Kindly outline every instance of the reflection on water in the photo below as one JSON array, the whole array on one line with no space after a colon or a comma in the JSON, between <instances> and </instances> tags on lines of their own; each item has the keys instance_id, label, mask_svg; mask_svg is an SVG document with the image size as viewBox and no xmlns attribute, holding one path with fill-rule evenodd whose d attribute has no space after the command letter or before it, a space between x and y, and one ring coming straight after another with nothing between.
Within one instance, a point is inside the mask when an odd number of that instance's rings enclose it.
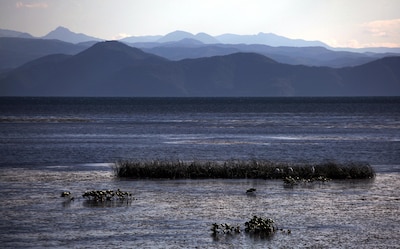
<instances>
[{"instance_id":1,"label":"reflection on water","mask_svg":"<svg viewBox=\"0 0 400 249\"><path fill-rule=\"evenodd\" d=\"M105 208L120 207L131 206L132 200L122 200L104 201L89 200L85 200L83 201L83 205L84 207L93 208ZM65 201L69 204L67 205L71 205L71 201Z\"/></svg>"},{"instance_id":2,"label":"reflection on water","mask_svg":"<svg viewBox=\"0 0 400 249\"><path fill-rule=\"evenodd\" d=\"M277 248L290 247L388 248L397 246L400 238L400 198L397 191L400 186L398 173L378 173L374 180L342 181L334 181L322 184L318 183L285 188L280 180L117 180L106 166L94 171L89 169L83 170L52 169L42 170L4 169L0 173L1 202L0 233L0 241L3 248L49 247L56 248L107 248L111 247L126 248L169 248L205 248L209 247L228 248L242 248L265 247ZM267 240L245 235L247 234L211 236L211 224L215 222L219 223L240 224L243 230L244 223L254 215L273 218L279 228L292 230L291 234L279 232ZM98 189L119 189L132 192L135 199L129 202L92 203L79 196L87 190ZM69 201L60 197L61 191L71 191L75 197L75 201ZM256 194L252 196L245 194L248 188L257 188Z\"/></svg>"}]
</instances>

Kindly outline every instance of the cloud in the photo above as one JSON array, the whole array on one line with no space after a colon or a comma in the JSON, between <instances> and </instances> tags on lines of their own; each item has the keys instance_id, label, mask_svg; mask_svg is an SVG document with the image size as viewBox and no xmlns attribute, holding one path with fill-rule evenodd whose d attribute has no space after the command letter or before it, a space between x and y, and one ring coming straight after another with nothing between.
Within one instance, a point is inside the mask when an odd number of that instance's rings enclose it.
<instances>
[{"instance_id":1,"label":"cloud","mask_svg":"<svg viewBox=\"0 0 400 249\"><path fill-rule=\"evenodd\" d=\"M131 37L132 35L125 33L120 33L117 35L112 37L112 40L119 40L127 37Z\"/></svg>"},{"instance_id":2,"label":"cloud","mask_svg":"<svg viewBox=\"0 0 400 249\"><path fill-rule=\"evenodd\" d=\"M377 20L361 24L362 32L360 35L355 34L353 39L339 41L335 40L327 41L328 44L333 47L348 47L353 48L376 47L400 47L400 19L390 19L388 20Z\"/></svg>"},{"instance_id":3,"label":"cloud","mask_svg":"<svg viewBox=\"0 0 400 249\"><path fill-rule=\"evenodd\" d=\"M343 41L331 40L326 42L329 46L339 48L359 48L378 47L396 48L400 47L400 41L398 42L361 42L355 39L350 39L352 40Z\"/></svg>"},{"instance_id":4,"label":"cloud","mask_svg":"<svg viewBox=\"0 0 400 249\"><path fill-rule=\"evenodd\" d=\"M48 4L44 2L29 3L17 2L16 4L16 8L48 8Z\"/></svg>"},{"instance_id":5,"label":"cloud","mask_svg":"<svg viewBox=\"0 0 400 249\"><path fill-rule=\"evenodd\" d=\"M378 20L366 23L362 25L365 29L366 32L375 37L400 37L400 19L392 19L390 20Z\"/></svg>"}]
</instances>

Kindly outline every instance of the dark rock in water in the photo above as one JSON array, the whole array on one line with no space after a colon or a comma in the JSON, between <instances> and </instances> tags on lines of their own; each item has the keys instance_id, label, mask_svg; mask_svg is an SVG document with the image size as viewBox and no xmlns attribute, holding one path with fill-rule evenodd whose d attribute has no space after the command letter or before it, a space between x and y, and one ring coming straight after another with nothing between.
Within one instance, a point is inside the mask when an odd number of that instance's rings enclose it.
<instances>
[{"instance_id":1,"label":"dark rock in water","mask_svg":"<svg viewBox=\"0 0 400 249\"><path fill-rule=\"evenodd\" d=\"M255 188L251 188L247 190L246 193L246 194L251 195L255 195L256 189Z\"/></svg>"}]
</instances>

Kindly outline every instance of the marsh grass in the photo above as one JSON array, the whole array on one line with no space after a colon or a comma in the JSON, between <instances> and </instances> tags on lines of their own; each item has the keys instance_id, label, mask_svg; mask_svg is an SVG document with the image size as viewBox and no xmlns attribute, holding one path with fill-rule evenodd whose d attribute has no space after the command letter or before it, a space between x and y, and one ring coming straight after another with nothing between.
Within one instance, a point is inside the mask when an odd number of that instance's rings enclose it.
<instances>
[{"instance_id":1,"label":"marsh grass","mask_svg":"<svg viewBox=\"0 0 400 249\"><path fill-rule=\"evenodd\" d=\"M152 178L157 179L212 179L216 178L227 179L283 179L286 177L297 177L305 179L309 179L321 177L332 179L365 179L372 178L376 175L370 164L353 162L347 163L339 163L330 161L317 164L299 164L281 163L264 160L232 160L220 162L216 161L192 161L170 160L149 160L145 161L139 160L123 160L117 161L114 165L114 172L117 177L122 177L140 179Z\"/></svg>"}]
</instances>

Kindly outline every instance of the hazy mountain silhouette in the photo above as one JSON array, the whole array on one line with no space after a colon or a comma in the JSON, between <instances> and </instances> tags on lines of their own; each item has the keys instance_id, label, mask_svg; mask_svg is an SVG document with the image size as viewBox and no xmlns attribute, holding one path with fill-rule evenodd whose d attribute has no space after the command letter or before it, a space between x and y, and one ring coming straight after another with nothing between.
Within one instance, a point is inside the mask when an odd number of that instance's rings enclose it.
<instances>
[{"instance_id":1,"label":"hazy mountain silhouette","mask_svg":"<svg viewBox=\"0 0 400 249\"><path fill-rule=\"evenodd\" d=\"M256 35L245 35L225 34L217 37L221 40L204 33L199 33L195 35L184 31L175 31L163 36L141 36L124 38L123 41L129 43L130 46L137 47L147 52L161 56L171 60L180 60L188 58L198 58L222 55L226 55L238 52L245 52L258 53L264 55L282 63L294 65L323 66L333 67L337 68L349 66L357 66L383 57L400 55L400 48L373 48L355 49L343 48L342 50L330 48L326 49L327 45L317 41L306 41L298 39L290 39L273 34L260 33ZM30 46L26 40L25 47L17 45L18 51L9 43L4 47L0 47L0 72L19 66L33 59L53 53L57 53L74 54L97 43L99 39L82 34L77 34L59 26L57 29L51 32L45 37L50 38L54 38L75 43L80 48L70 50L71 45L69 43L64 49L59 46L57 51L49 49L47 53L43 53L47 48L40 48L35 45ZM8 36L26 36L31 37L29 34L10 30L0 30L0 34ZM220 40L228 44L222 44ZM364 51L375 51L374 53Z\"/></svg>"},{"instance_id":2,"label":"hazy mountain silhouette","mask_svg":"<svg viewBox=\"0 0 400 249\"><path fill-rule=\"evenodd\" d=\"M180 41L184 39L192 39L197 40L205 44L211 44L220 43L218 40L211 36L205 33L199 33L195 35L192 34L188 32L182 31L176 31L169 33L156 41L159 43L174 42Z\"/></svg>"},{"instance_id":3,"label":"hazy mountain silhouette","mask_svg":"<svg viewBox=\"0 0 400 249\"><path fill-rule=\"evenodd\" d=\"M126 37L122 39L120 39L120 41L128 43L150 43L155 42L161 38L163 37L160 35L156 35L154 36L134 36Z\"/></svg>"},{"instance_id":4,"label":"hazy mountain silhouette","mask_svg":"<svg viewBox=\"0 0 400 249\"><path fill-rule=\"evenodd\" d=\"M101 42L96 44L88 49L73 56L63 55L51 55L43 57L26 64L21 67L14 70L7 74L6 82L12 82L7 89L13 91L17 89L22 90L20 95L33 95L44 96L49 95L62 96L85 95L85 96L108 95L115 92L118 96L119 93L111 90L115 87L114 83L115 73L122 69L132 66L155 65L159 63L168 62L166 59L150 54L145 53L139 49L133 48L118 42ZM126 89L121 89L123 96Z\"/></svg>"},{"instance_id":5,"label":"hazy mountain silhouette","mask_svg":"<svg viewBox=\"0 0 400 249\"><path fill-rule=\"evenodd\" d=\"M243 52L259 53L282 63L294 65L301 65L339 67L360 65L388 55L385 54L365 53L355 53L340 51L333 51L320 47L274 47L263 45L225 44L205 44L195 39L186 38L177 42L161 43L142 43L130 44L131 46L135 45L145 51L172 60L178 60L190 58L198 58L232 54L232 53ZM31 39L0 37L0 72L9 69L15 68L34 59L47 55L60 53L73 55L97 43L93 41L82 42L77 44L68 43L57 40Z\"/></svg>"},{"instance_id":6,"label":"hazy mountain silhouette","mask_svg":"<svg viewBox=\"0 0 400 249\"><path fill-rule=\"evenodd\" d=\"M319 41L308 41L300 39L292 39L270 33L260 33L256 35L247 35L225 34L214 37L221 42L219 43L232 44L260 44L272 46L280 46L301 47L315 47L313 46L329 47L329 46Z\"/></svg>"},{"instance_id":7,"label":"hazy mountain silhouette","mask_svg":"<svg viewBox=\"0 0 400 249\"><path fill-rule=\"evenodd\" d=\"M292 39L270 33L260 33L256 35L248 35L226 34L220 35L214 37L208 34L204 33L199 33L195 35L191 33L184 31L179 31L179 30L167 34L164 36L135 36L129 37L122 39L122 41L131 43L142 42L168 43L173 42L177 42L184 39L194 39L206 44L260 44L272 46L290 46L297 47L320 46L329 48L329 46L319 41L308 41L300 39Z\"/></svg>"},{"instance_id":8,"label":"hazy mountain silhouette","mask_svg":"<svg viewBox=\"0 0 400 249\"><path fill-rule=\"evenodd\" d=\"M227 55L232 53L241 52L259 53L282 63L294 65L324 66L335 67L356 66L384 57L386 54L365 54L340 51L332 51L322 47L275 47L264 45L229 44L212 44L210 45L192 42L183 43L184 40L175 43L159 44L154 44L152 47L142 46L144 44L136 44L140 48L147 52L161 56L171 60L180 60L188 58L199 58L220 55Z\"/></svg>"},{"instance_id":9,"label":"hazy mountain silhouette","mask_svg":"<svg viewBox=\"0 0 400 249\"><path fill-rule=\"evenodd\" d=\"M136 36L126 37L120 40L127 43L135 43L135 46L139 46L138 42L142 48L149 48L154 47L166 42L166 43L177 42L183 39L193 39L205 44L240 44L253 45L255 44L276 47L323 47L333 51L345 51L359 53L392 53L399 54L400 52L400 48L370 47L372 48L333 48L320 41L309 41L301 39L291 39L271 33L261 33L254 35L223 34L214 37L205 33L199 33L195 35L184 31L175 31L163 36L159 35L141 36ZM49 39L56 39L72 43L79 43L91 41L96 42L103 40L83 34L77 34L63 27L59 27L42 38ZM0 37L10 37L33 38L30 34L12 30L0 29Z\"/></svg>"},{"instance_id":10,"label":"hazy mountain silhouette","mask_svg":"<svg viewBox=\"0 0 400 249\"><path fill-rule=\"evenodd\" d=\"M188 32L184 31L176 31L169 33L157 40L158 43L173 42L179 41L186 38L193 38L194 36L194 35Z\"/></svg>"},{"instance_id":11,"label":"hazy mountain silhouette","mask_svg":"<svg viewBox=\"0 0 400 249\"><path fill-rule=\"evenodd\" d=\"M237 53L223 56L173 61L133 48L119 42L101 42L76 55L52 55L40 58L2 75L0 81L1 95L6 96L343 96L400 95L400 57L385 58L361 66L338 69L323 67L296 66L279 63L262 55L254 53Z\"/></svg>"},{"instance_id":12,"label":"hazy mountain silhouette","mask_svg":"<svg viewBox=\"0 0 400 249\"><path fill-rule=\"evenodd\" d=\"M162 46L165 47L184 47L182 48L189 47L194 47L201 46L205 45L205 44L198 40L190 38L185 38L176 42L170 42L162 43Z\"/></svg>"},{"instance_id":13,"label":"hazy mountain silhouette","mask_svg":"<svg viewBox=\"0 0 400 249\"><path fill-rule=\"evenodd\" d=\"M22 38L4 37L0 37L0 71L17 67L22 65L32 60L42 57L46 55L55 54L75 54L84 50L87 47L72 44L57 40L29 39Z\"/></svg>"},{"instance_id":14,"label":"hazy mountain silhouette","mask_svg":"<svg viewBox=\"0 0 400 249\"><path fill-rule=\"evenodd\" d=\"M27 38L33 38L33 36L28 33L27 33L16 31L4 29L0 29L0 37L10 37Z\"/></svg>"},{"instance_id":15,"label":"hazy mountain silhouette","mask_svg":"<svg viewBox=\"0 0 400 249\"><path fill-rule=\"evenodd\" d=\"M385 53L389 55L392 54L400 54L400 47L374 47L356 48L350 48L343 47L339 48L331 48L331 50L336 51L345 51L359 53L381 53L381 54Z\"/></svg>"},{"instance_id":16,"label":"hazy mountain silhouette","mask_svg":"<svg viewBox=\"0 0 400 249\"><path fill-rule=\"evenodd\" d=\"M64 27L59 26L61 27L58 27L54 30L50 32L46 35L41 38L46 39L55 39L67 42L73 43L77 43L89 41L101 41L101 39L93 37L80 33L75 33Z\"/></svg>"},{"instance_id":17,"label":"hazy mountain silhouette","mask_svg":"<svg viewBox=\"0 0 400 249\"><path fill-rule=\"evenodd\" d=\"M180 42L166 44L149 48L144 47L144 48L140 47L143 51L157 55L166 58L170 60L175 60L175 61L184 59L195 58L209 57L221 55L228 55L234 53L241 52L241 50L237 48L233 47L223 46L219 44L212 45L198 44L190 43L186 42L183 46L182 41L188 41L186 38ZM142 44L136 44L140 46Z\"/></svg>"},{"instance_id":18,"label":"hazy mountain silhouette","mask_svg":"<svg viewBox=\"0 0 400 249\"><path fill-rule=\"evenodd\" d=\"M389 95L400 96L400 57L387 57L355 67L338 69L338 71L342 78L342 83L348 87L348 92L354 95L366 95L371 92L375 93L377 95Z\"/></svg>"}]
</instances>

